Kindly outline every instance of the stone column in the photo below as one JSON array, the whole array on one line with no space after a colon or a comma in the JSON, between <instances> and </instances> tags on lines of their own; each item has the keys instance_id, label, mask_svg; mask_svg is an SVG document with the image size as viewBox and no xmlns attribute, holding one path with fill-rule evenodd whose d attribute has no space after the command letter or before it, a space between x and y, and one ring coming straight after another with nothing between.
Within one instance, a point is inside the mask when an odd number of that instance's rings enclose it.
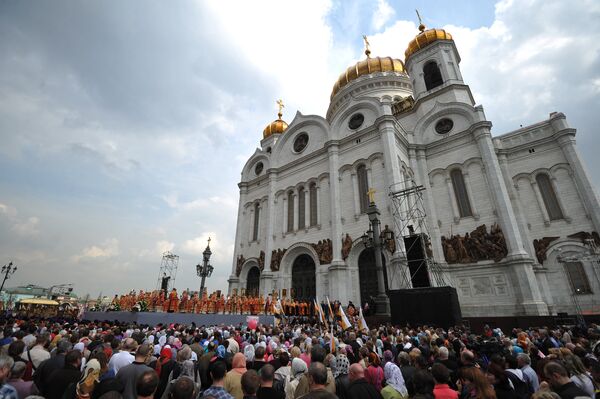
<instances>
[{"instance_id":1,"label":"stone column","mask_svg":"<svg viewBox=\"0 0 600 399\"><path fill-rule=\"evenodd\" d=\"M468 196L470 205L471 207L472 215L477 221L480 217L475 204L474 199L473 193L471 189L471 184L469 180L469 175L468 171L464 170L462 170L463 179L465 186L466 191Z\"/></svg>"},{"instance_id":2,"label":"stone column","mask_svg":"<svg viewBox=\"0 0 600 399\"><path fill-rule=\"evenodd\" d=\"M250 205L249 210L249 219L248 217L249 222L248 237L248 241L251 242L253 241L254 223L255 214L254 213L254 205Z\"/></svg>"},{"instance_id":3,"label":"stone column","mask_svg":"<svg viewBox=\"0 0 600 399\"><path fill-rule=\"evenodd\" d=\"M543 301L539 287L532 266L533 261L524 249L521 235L504 180L489 130L490 125L488 121L479 125L474 131L474 137L478 145L491 193L497 206L497 215L500 227L502 228L508 250L508 255L505 262L510 264L513 270L515 281L519 283L514 287L517 294L517 303L521 304L523 314L538 315L544 315L548 313L547 305Z\"/></svg>"},{"instance_id":4,"label":"stone column","mask_svg":"<svg viewBox=\"0 0 600 399\"><path fill-rule=\"evenodd\" d=\"M234 288L238 288L239 279L236 275L237 259L240 253L241 249L242 234L243 224L243 206L246 200L246 196L247 188L244 184L240 183L240 196L238 206L238 213L236 231L234 247L234 254L233 258L231 274L228 280L229 285L228 290L229 295Z\"/></svg>"},{"instance_id":5,"label":"stone column","mask_svg":"<svg viewBox=\"0 0 600 399\"><path fill-rule=\"evenodd\" d=\"M316 187L316 199L317 207L316 205L317 219L317 226L319 226L320 228L321 222L321 206L320 195L321 197L320 190L320 182L319 182Z\"/></svg>"},{"instance_id":6,"label":"stone column","mask_svg":"<svg viewBox=\"0 0 600 399\"><path fill-rule=\"evenodd\" d=\"M544 221L545 226L549 226L550 224L550 219L542 197L542 195L538 186L537 182L533 176L530 176L530 182L532 189L535 194L536 199L539 207L542 214L542 217Z\"/></svg>"},{"instance_id":7,"label":"stone column","mask_svg":"<svg viewBox=\"0 0 600 399\"><path fill-rule=\"evenodd\" d=\"M575 129L569 128L564 114L559 113L551 116L551 125L556 135L559 135L558 142L563 153L573 172L574 181L585 209L592 222L595 231L600 233L600 204L594 188L589 179L586 169L583 164L575 145Z\"/></svg>"},{"instance_id":8,"label":"stone column","mask_svg":"<svg viewBox=\"0 0 600 399\"><path fill-rule=\"evenodd\" d=\"M282 225L283 227L282 236L286 234L288 230L288 226L287 219L288 221L287 214L288 210L287 197L287 193L284 192L282 195L283 196L282 201L282 206L283 210L282 215Z\"/></svg>"},{"instance_id":9,"label":"stone column","mask_svg":"<svg viewBox=\"0 0 600 399\"><path fill-rule=\"evenodd\" d=\"M267 214L266 219L266 239L264 240L265 244L265 271L270 270L271 258L271 254L274 244L274 237L275 233L274 229L276 217L275 212L277 201L275 194L276 190L276 184L277 176L275 172L269 173L269 193L266 202L267 206L266 207Z\"/></svg>"},{"instance_id":10,"label":"stone column","mask_svg":"<svg viewBox=\"0 0 600 399\"><path fill-rule=\"evenodd\" d=\"M332 298L337 298L343 303L347 303L348 299L348 291L347 287L349 278L347 267L341 257L341 240L342 234L341 211L341 190L339 176L339 144L336 142L331 142L328 147L329 167L330 199L331 230L332 250L332 260L328 270L328 291L327 295Z\"/></svg>"}]
</instances>

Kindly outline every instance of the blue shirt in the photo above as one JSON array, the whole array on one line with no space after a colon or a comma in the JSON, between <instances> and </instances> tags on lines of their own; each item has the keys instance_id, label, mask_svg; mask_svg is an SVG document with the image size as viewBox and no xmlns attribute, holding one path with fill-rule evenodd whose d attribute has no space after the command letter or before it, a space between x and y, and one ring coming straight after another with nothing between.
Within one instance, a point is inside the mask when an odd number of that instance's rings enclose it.
<instances>
[{"instance_id":1,"label":"blue shirt","mask_svg":"<svg viewBox=\"0 0 600 399\"><path fill-rule=\"evenodd\" d=\"M211 396L215 398L216 399L234 399L232 395L231 395L226 391L225 391L223 387L215 386L211 386L203 393L202 397L207 397Z\"/></svg>"}]
</instances>

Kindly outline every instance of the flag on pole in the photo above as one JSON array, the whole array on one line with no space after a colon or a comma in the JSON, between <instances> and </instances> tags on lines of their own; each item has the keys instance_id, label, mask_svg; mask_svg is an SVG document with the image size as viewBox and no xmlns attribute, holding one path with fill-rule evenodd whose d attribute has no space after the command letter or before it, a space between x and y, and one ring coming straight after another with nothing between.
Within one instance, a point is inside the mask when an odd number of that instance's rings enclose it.
<instances>
[{"instance_id":1,"label":"flag on pole","mask_svg":"<svg viewBox=\"0 0 600 399\"><path fill-rule=\"evenodd\" d=\"M281 302L279 298L278 298L276 303L275 304L274 309L274 313L277 317L277 315L281 316L285 316Z\"/></svg>"},{"instance_id":2,"label":"flag on pole","mask_svg":"<svg viewBox=\"0 0 600 399\"><path fill-rule=\"evenodd\" d=\"M329 300L328 296L326 296L328 306L329 314L331 317L332 322L335 322L335 316L332 309L331 304Z\"/></svg>"},{"instance_id":3,"label":"flag on pole","mask_svg":"<svg viewBox=\"0 0 600 399\"><path fill-rule=\"evenodd\" d=\"M368 332L368 327L363 315L362 308L362 306L360 306L359 309L359 316L358 323L359 329L360 331L367 330Z\"/></svg>"},{"instance_id":4,"label":"flag on pole","mask_svg":"<svg viewBox=\"0 0 600 399\"><path fill-rule=\"evenodd\" d=\"M331 352L335 357L336 354L336 349L335 340L333 332L333 324L332 322L331 329L331 340L330 344Z\"/></svg>"},{"instance_id":5,"label":"flag on pole","mask_svg":"<svg viewBox=\"0 0 600 399\"><path fill-rule=\"evenodd\" d=\"M323 310L318 301L318 298L314 300L314 302L315 310L319 319L321 323L327 327L327 322L325 318Z\"/></svg>"},{"instance_id":6,"label":"flag on pole","mask_svg":"<svg viewBox=\"0 0 600 399\"><path fill-rule=\"evenodd\" d=\"M352 326L349 321L349 320L346 315L341 304L340 305L338 308L338 316L340 317L341 321L341 325L343 330L345 330L352 327Z\"/></svg>"}]
</instances>

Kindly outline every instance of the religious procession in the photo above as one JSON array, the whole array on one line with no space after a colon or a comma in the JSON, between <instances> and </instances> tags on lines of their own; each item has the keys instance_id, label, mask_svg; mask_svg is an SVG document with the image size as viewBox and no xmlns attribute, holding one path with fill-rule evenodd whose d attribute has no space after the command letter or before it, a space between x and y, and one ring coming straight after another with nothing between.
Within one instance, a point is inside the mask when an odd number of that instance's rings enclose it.
<instances>
[{"instance_id":1,"label":"religious procession","mask_svg":"<svg viewBox=\"0 0 600 399\"><path fill-rule=\"evenodd\" d=\"M201 297L197 291L191 292L185 289L180 296L174 287L170 293L166 294L165 290L143 291L138 292L134 290L127 294L115 295L107 311L156 312L210 314L244 314L257 315L262 314L292 316L303 316L312 318L318 315L319 310L314 311L318 307L329 315L328 307L323 303L319 305L317 301L303 300L290 298L284 293L280 299L277 291L268 296L248 294L244 289L239 295L237 290L233 291L232 295L227 296L219 290L210 294L205 290ZM329 307L335 315L341 306L337 300ZM348 309L350 316L354 316L358 313L351 302Z\"/></svg>"}]
</instances>

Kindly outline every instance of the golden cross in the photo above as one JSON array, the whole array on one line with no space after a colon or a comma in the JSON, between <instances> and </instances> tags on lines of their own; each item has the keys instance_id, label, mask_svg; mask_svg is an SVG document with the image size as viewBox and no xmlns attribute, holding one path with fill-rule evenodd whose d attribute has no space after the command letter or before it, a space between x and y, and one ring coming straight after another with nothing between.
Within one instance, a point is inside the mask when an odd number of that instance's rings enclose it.
<instances>
[{"instance_id":1,"label":"golden cross","mask_svg":"<svg viewBox=\"0 0 600 399\"><path fill-rule=\"evenodd\" d=\"M372 188L368 188L370 189L367 192L368 198L369 196L369 201L371 204L375 203L375 199L374 197L376 190Z\"/></svg>"},{"instance_id":2,"label":"golden cross","mask_svg":"<svg viewBox=\"0 0 600 399\"><path fill-rule=\"evenodd\" d=\"M278 107L279 108L278 115L280 119L282 116L282 110L285 106L281 98L275 102L278 104Z\"/></svg>"},{"instance_id":3,"label":"golden cross","mask_svg":"<svg viewBox=\"0 0 600 399\"><path fill-rule=\"evenodd\" d=\"M422 21L422 19L418 10L419 9L415 9L419 22L419 29L422 33L425 29L425 26Z\"/></svg>"},{"instance_id":4,"label":"golden cross","mask_svg":"<svg viewBox=\"0 0 600 399\"><path fill-rule=\"evenodd\" d=\"M365 46L365 54L369 57L371 52L370 49L370 44L366 35L363 35L363 38Z\"/></svg>"}]
</instances>

